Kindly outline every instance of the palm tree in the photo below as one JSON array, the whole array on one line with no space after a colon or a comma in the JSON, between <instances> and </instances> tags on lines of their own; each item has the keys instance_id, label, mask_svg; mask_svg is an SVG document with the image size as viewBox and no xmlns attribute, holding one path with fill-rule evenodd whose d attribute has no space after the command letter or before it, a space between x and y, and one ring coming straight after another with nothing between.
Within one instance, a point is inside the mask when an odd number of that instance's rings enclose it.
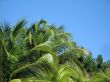
<instances>
[{"instance_id":1,"label":"palm tree","mask_svg":"<svg viewBox=\"0 0 110 82\"><path fill-rule=\"evenodd\" d=\"M12 73L12 76L17 75L16 73L20 73L18 72L23 71L23 73L25 69L25 71L27 70L31 70L27 73L29 74L23 78L24 77L22 76L21 76L22 78L20 79L16 79L11 81L11 82L16 81L16 82L20 80L23 82L28 82L32 81L39 82L75 82L73 81L78 82L85 82L86 79L85 78L83 75L83 72L82 71L76 63L72 62L65 62L65 63L60 65L60 64L55 62L58 60L54 60L54 58L52 54L47 54L43 56L36 62L31 64L29 64L24 66L17 70Z\"/></svg>"},{"instance_id":2,"label":"palm tree","mask_svg":"<svg viewBox=\"0 0 110 82\"><path fill-rule=\"evenodd\" d=\"M10 81L12 82L18 80L18 82L20 82L20 78L22 80L27 80L23 82L32 80L36 80L37 82L41 82L45 81L50 82L60 82L79 81L84 82L85 80L84 73L82 72L83 68L81 68L81 64L73 57L75 56L76 58L83 54L83 50L77 47L74 42L71 41L71 35L63 31L62 27L57 27L53 25L47 25L47 23L46 21L41 19L39 22L33 24L28 28L25 27L26 22L23 20L20 21L13 27L10 26L5 24L4 25L0 25L0 60L1 58L0 67L0 72L1 82L7 82L12 79L16 79L14 80Z\"/></svg>"},{"instance_id":3,"label":"palm tree","mask_svg":"<svg viewBox=\"0 0 110 82\"><path fill-rule=\"evenodd\" d=\"M23 20L20 21L14 26L13 31L10 26L5 24L0 25L0 61L1 59L0 66L0 80L1 82L5 82L8 81L9 76L12 68L13 68L13 64L14 64L16 60L17 62L17 58L16 58L14 53L18 51L15 51L16 48L19 47L19 43L16 42L21 39L21 42L23 38L18 38L20 35L18 35L22 32L19 31L23 31L22 27L23 28L25 24L25 21ZM21 33L23 34L23 32ZM25 35L22 35L23 36Z\"/></svg>"}]
</instances>

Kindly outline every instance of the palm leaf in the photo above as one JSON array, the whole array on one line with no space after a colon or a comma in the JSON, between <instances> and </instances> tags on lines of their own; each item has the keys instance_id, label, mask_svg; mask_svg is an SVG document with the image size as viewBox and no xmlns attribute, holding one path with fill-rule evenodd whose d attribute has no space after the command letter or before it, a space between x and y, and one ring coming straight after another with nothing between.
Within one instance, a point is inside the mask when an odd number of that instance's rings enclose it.
<instances>
[{"instance_id":1,"label":"palm leaf","mask_svg":"<svg viewBox=\"0 0 110 82\"><path fill-rule=\"evenodd\" d=\"M53 58L51 54L48 54L41 57L39 60L33 63L30 64L27 64L25 66L22 66L15 70L14 70L14 72L11 73L11 75L10 75L10 80L16 74L32 66L37 65L38 64L39 66L40 62L42 63L43 62L45 63L46 62L50 63L53 62ZM49 58L51 58L49 59ZM51 60L50 59L51 59ZM37 70L37 69L36 69Z\"/></svg>"},{"instance_id":2,"label":"palm leaf","mask_svg":"<svg viewBox=\"0 0 110 82\"><path fill-rule=\"evenodd\" d=\"M12 33L13 38L15 38L19 33L21 29L25 26L26 22L23 18L22 20L19 21L15 26Z\"/></svg>"},{"instance_id":3,"label":"palm leaf","mask_svg":"<svg viewBox=\"0 0 110 82\"><path fill-rule=\"evenodd\" d=\"M45 42L40 44L31 49L30 51L37 50L41 50L51 52L52 51L51 47L52 49L52 42L51 41L47 41Z\"/></svg>"}]
</instances>

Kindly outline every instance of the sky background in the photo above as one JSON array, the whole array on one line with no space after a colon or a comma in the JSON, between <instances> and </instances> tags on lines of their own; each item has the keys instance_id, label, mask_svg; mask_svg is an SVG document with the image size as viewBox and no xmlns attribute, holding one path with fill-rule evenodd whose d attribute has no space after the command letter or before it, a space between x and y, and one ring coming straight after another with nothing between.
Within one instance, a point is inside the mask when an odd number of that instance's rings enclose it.
<instances>
[{"instance_id":1,"label":"sky background","mask_svg":"<svg viewBox=\"0 0 110 82\"><path fill-rule=\"evenodd\" d=\"M26 18L26 20L30 23L36 22L37 21L42 18L48 21L49 24L54 24L58 26L62 25L65 27L65 31L68 32L70 32L73 36L73 40L77 42L77 44L84 47L93 53L93 57L96 58L97 56L97 54L102 54L104 59L105 60L106 60L110 59L110 0L0 0L0 22L2 22L4 21L9 23L13 25L14 24L20 19L22 18Z\"/></svg>"}]
</instances>

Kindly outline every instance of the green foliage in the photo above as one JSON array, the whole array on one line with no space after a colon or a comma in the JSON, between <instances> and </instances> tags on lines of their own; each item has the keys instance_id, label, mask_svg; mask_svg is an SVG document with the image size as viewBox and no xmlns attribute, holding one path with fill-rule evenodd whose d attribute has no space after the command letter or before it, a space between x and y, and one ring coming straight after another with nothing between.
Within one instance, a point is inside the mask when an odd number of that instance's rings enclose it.
<instances>
[{"instance_id":1,"label":"green foliage","mask_svg":"<svg viewBox=\"0 0 110 82\"><path fill-rule=\"evenodd\" d=\"M77 44L71 40L71 34L64 31L63 27L57 27L53 25L48 25L46 21L42 19L36 23L32 24L31 26L27 28L25 26L26 22L24 19L20 21L14 26L10 26L5 24L1 24L0 27L0 82L85 82L89 81L88 82L92 81L95 82L95 79L98 79L95 77L105 77L101 79L109 82L110 70L108 69L110 64L109 62L108 62L104 64L102 56L100 54L96 60L92 58L92 55L87 55L84 48L77 46ZM102 67L104 70L104 65L107 70L103 72L101 71ZM96 69L100 70L98 71L100 72L96 73ZM101 82L101 80L96 80L97 82ZM103 73L103 76L100 75Z\"/></svg>"},{"instance_id":2,"label":"green foliage","mask_svg":"<svg viewBox=\"0 0 110 82\"><path fill-rule=\"evenodd\" d=\"M95 82L110 82L110 69L109 69L104 72L101 71L93 74L92 76L92 80L90 81Z\"/></svg>"},{"instance_id":3,"label":"green foliage","mask_svg":"<svg viewBox=\"0 0 110 82\"><path fill-rule=\"evenodd\" d=\"M92 55L90 55L86 57L84 61L84 68L89 72L95 72L96 70L96 64L95 59L92 58Z\"/></svg>"},{"instance_id":4,"label":"green foliage","mask_svg":"<svg viewBox=\"0 0 110 82\"><path fill-rule=\"evenodd\" d=\"M102 55L98 55L97 60L96 58L97 66L97 70L101 70L103 66L103 60Z\"/></svg>"}]
</instances>

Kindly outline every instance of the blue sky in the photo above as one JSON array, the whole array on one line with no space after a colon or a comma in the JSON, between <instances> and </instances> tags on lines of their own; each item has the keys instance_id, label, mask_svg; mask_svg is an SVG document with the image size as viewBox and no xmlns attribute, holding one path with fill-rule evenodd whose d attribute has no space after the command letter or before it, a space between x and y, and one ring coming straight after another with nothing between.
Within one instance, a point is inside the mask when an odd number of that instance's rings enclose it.
<instances>
[{"instance_id":1,"label":"blue sky","mask_svg":"<svg viewBox=\"0 0 110 82\"><path fill-rule=\"evenodd\" d=\"M92 51L93 55L93 57L97 57L97 54L102 54L104 58L104 60L106 60L110 59L110 0L0 0L0 22L6 21L10 23L11 24L15 24L21 17L26 18L29 23L35 22L42 18L43 18L48 21L49 24L54 24L59 26L60 25L64 25L66 31L72 33L74 41L76 41L79 45L84 47L89 50Z\"/></svg>"}]
</instances>

